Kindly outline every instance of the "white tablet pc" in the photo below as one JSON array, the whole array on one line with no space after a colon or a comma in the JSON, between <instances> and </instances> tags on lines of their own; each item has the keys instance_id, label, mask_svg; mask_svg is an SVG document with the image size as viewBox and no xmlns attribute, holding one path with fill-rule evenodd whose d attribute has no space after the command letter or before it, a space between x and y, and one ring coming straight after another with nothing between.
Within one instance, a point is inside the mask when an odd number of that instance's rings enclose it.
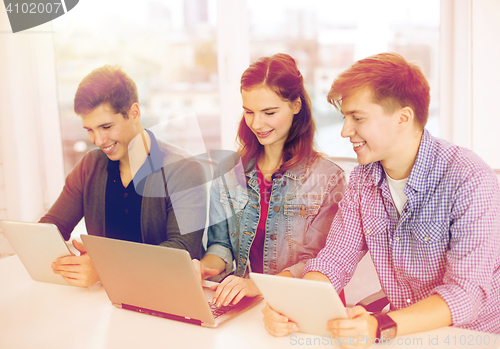
<instances>
[{"instance_id":1,"label":"white tablet pc","mask_svg":"<svg viewBox=\"0 0 500 349\"><path fill-rule=\"evenodd\" d=\"M347 318L347 312L339 296L331 283L326 282L263 274L254 273L250 273L250 277L255 283L266 300L273 309L284 315L297 324L300 332L318 335L332 335L327 329L327 321L338 318Z\"/></svg>"},{"instance_id":2,"label":"white tablet pc","mask_svg":"<svg viewBox=\"0 0 500 349\"><path fill-rule=\"evenodd\" d=\"M63 256L72 255L58 229L54 224L42 223L35 223L8 221L0 221L0 227L14 250L32 278L36 281L66 285L70 285L60 275L54 274L51 268L51 264L58 258Z\"/></svg>"}]
</instances>

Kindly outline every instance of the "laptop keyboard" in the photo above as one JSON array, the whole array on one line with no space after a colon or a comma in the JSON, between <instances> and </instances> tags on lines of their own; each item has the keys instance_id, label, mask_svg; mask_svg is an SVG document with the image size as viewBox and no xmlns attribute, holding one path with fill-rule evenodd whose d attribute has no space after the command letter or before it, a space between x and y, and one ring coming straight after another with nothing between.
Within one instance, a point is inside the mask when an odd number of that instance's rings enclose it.
<instances>
[{"instance_id":1,"label":"laptop keyboard","mask_svg":"<svg viewBox=\"0 0 500 349\"><path fill-rule=\"evenodd\" d=\"M234 309L235 305L230 305L226 306L218 307L214 304L210 302L208 302L209 305L214 318L217 318L225 314L233 309Z\"/></svg>"}]
</instances>

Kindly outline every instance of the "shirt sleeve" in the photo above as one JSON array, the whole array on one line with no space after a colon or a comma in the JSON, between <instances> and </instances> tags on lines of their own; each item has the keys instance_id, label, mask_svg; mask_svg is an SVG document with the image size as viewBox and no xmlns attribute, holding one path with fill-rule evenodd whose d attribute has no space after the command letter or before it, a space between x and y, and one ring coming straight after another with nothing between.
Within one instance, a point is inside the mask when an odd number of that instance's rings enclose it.
<instances>
[{"instance_id":1,"label":"shirt sleeve","mask_svg":"<svg viewBox=\"0 0 500 349\"><path fill-rule=\"evenodd\" d=\"M217 256L226 262L226 268L225 273L227 274L233 271L233 254L231 248L231 241L230 241L228 224L226 215L220 200L219 184L220 178L216 176L217 180L212 181L210 192L209 224L207 231L207 250L205 254L212 254Z\"/></svg>"},{"instance_id":2,"label":"shirt sleeve","mask_svg":"<svg viewBox=\"0 0 500 349\"><path fill-rule=\"evenodd\" d=\"M301 250L298 263L284 269L283 271L289 271L293 276L298 278L302 276L308 260L316 257L320 250L324 247L327 236L333 220L339 208L339 203L343 197L346 184L346 180L344 172L339 169L330 179L327 184L328 188L326 196L322 203L317 215L312 222L307 228L304 239L304 244Z\"/></svg>"},{"instance_id":3,"label":"shirt sleeve","mask_svg":"<svg viewBox=\"0 0 500 349\"><path fill-rule=\"evenodd\" d=\"M39 222L44 223L51 223L56 225L66 241L70 239L71 233L83 216L84 208L83 210L84 173L85 165L89 160L91 153L88 153L81 159L66 178L64 188L56 201L45 215L41 218Z\"/></svg>"},{"instance_id":4,"label":"shirt sleeve","mask_svg":"<svg viewBox=\"0 0 500 349\"><path fill-rule=\"evenodd\" d=\"M325 246L319 253L316 258L308 260L304 270L304 274L315 271L319 272L328 277L339 293L349 281L354 273L357 265L367 251L366 244L362 233L362 229L360 217L360 207L358 187L359 187L359 166L351 174L349 182L345 191L343 199L338 205L338 211L334 218L326 240Z\"/></svg>"},{"instance_id":5,"label":"shirt sleeve","mask_svg":"<svg viewBox=\"0 0 500 349\"><path fill-rule=\"evenodd\" d=\"M206 223L207 211L207 200L206 178L204 168L198 161L192 160L183 160L169 166L176 166L175 171L164 171L171 174L166 178L168 195L167 202L167 222L166 226L167 240L160 243L163 246L186 249L190 254L192 258L201 258L203 250L202 243L202 238Z\"/></svg>"},{"instance_id":6,"label":"shirt sleeve","mask_svg":"<svg viewBox=\"0 0 500 349\"><path fill-rule=\"evenodd\" d=\"M500 189L497 179L491 171L485 169L481 171L472 171L466 180L461 183L455 193L451 218L449 250L446 255L446 268L442 284L433 289L432 293L440 295L450 308L452 319L454 325L462 325L474 321L491 296L498 297L492 291L492 281L496 267L497 255L500 248L500 239L499 235L500 227Z\"/></svg>"}]
</instances>

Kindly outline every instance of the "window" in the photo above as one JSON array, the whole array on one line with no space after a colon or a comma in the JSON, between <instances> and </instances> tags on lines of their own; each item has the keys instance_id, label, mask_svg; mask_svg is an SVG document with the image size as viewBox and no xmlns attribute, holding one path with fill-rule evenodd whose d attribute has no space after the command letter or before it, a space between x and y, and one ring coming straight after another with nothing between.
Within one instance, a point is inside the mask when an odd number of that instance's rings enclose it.
<instances>
[{"instance_id":1,"label":"window","mask_svg":"<svg viewBox=\"0 0 500 349\"><path fill-rule=\"evenodd\" d=\"M216 42L216 0L148 0L144 1L106 0L86 0L79 3L78 8L53 22L55 53L65 168L66 175L87 150L93 147L82 127L81 121L73 110L73 101L79 82L94 69L107 64L118 65L137 83L143 126L149 128L172 118L195 112L208 148L220 148L219 114L220 116ZM179 142L186 134L177 132L167 132L171 142Z\"/></svg>"},{"instance_id":2,"label":"window","mask_svg":"<svg viewBox=\"0 0 500 349\"><path fill-rule=\"evenodd\" d=\"M349 141L341 138L342 116L326 100L326 96L335 77L357 60L379 52L393 51L420 65L431 86L431 104L427 128L435 135L439 135L438 122L439 99L438 90L438 83L440 11L440 2L435 0L411 1L383 0L379 1L365 0L352 1L334 0L310 0L306 1L274 0L252 0L247 2L249 16L251 61L280 52L288 53L298 61L299 68L305 78L306 88L311 97L315 119L318 129L317 142L321 150L331 156L355 157Z\"/></svg>"},{"instance_id":3,"label":"window","mask_svg":"<svg viewBox=\"0 0 500 349\"><path fill-rule=\"evenodd\" d=\"M80 119L73 113L73 98L79 82L92 70L105 64L118 64L137 83L144 126L148 128L174 117L195 112L207 149L221 148L221 138L235 139L235 128L224 128L233 120L221 122L221 102L218 67L224 66L224 59L218 63L218 40L231 41L231 50L249 49L249 61L280 52L288 53L297 60L311 98L318 130L317 140L320 150L331 156L355 157L349 141L340 137L342 117L326 100L326 95L335 77L356 60L384 51L395 51L421 66L431 85L431 106L427 128L435 135L439 135L438 117L439 107L438 87L440 7L439 1L429 0L410 1L384 0L377 1L367 0L350 1L336 0L231 0L243 8L248 21L241 21L239 31L248 31L248 36L229 35L217 37L217 14L221 6L230 6L225 0L150 0L140 1L111 0L105 1L87 0L78 4L78 9L54 21L54 37L59 99L66 175L91 145L82 129ZM166 132L172 142L186 141L185 134L181 132ZM241 114L239 100L230 113L236 124ZM241 75L238 69L233 75Z\"/></svg>"}]
</instances>

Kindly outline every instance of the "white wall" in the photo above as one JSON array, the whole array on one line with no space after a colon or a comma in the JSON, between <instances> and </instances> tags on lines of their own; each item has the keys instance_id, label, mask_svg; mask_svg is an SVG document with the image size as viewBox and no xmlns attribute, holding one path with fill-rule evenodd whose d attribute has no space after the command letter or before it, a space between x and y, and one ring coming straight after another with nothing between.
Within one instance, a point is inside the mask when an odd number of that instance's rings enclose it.
<instances>
[{"instance_id":1,"label":"white wall","mask_svg":"<svg viewBox=\"0 0 500 349\"><path fill-rule=\"evenodd\" d=\"M6 191L5 187L4 170L5 172L3 161L3 152L0 151L0 220L8 218L7 217L7 206ZM0 124L0 129L2 126L0 122Z\"/></svg>"},{"instance_id":2,"label":"white wall","mask_svg":"<svg viewBox=\"0 0 500 349\"><path fill-rule=\"evenodd\" d=\"M471 149L483 158L492 168L500 168L500 156L498 155L500 147L500 117L497 109L496 102L500 88L500 46L497 41L500 34L500 0L441 0L441 8L440 97L440 136L457 144Z\"/></svg>"},{"instance_id":3,"label":"white wall","mask_svg":"<svg viewBox=\"0 0 500 349\"><path fill-rule=\"evenodd\" d=\"M246 7L246 0L218 0L217 44L219 81L220 91L221 115L221 141L222 149L237 149L235 142L235 136L237 132L237 126L242 114L241 99L239 91L241 75L250 63L248 27L248 21Z\"/></svg>"},{"instance_id":4,"label":"white wall","mask_svg":"<svg viewBox=\"0 0 500 349\"><path fill-rule=\"evenodd\" d=\"M26 34L22 35L0 35L0 103L1 107L0 118L0 142L3 164L3 177L5 192L4 205L9 219L28 220L37 219L56 199L62 187L63 180L62 149L55 79L55 65L53 53L52 36L44 34Z\"/></svg>"},{"instance_id":5,"label":"white wall","mask_svg":"<svg viewBox=\"0 0 500 349\"><path fill-rule=\"evenodd\" d=\"M64 181L61 138L55 79L55 65L50 24L43 25L22 34L10 34L10 25L5 11L0 11L0 219L31 221L37 221L58 197ZM4 243L3 237L0 237L0 254L9 249Z\"/></svg>"},{"instance_id":6,"label":"white wall","mask_svg":"<svg viewBox=\"0 0 500 349\"><path fill-rule=\"evenodd\" d=\"M471 134L472 112L472 71L472 44L471 39L472 23L471 12L473 0L441 0L440 31L440 88L439 92L440 104L439 120L441 137L461 146L471 148L472 144Z\"/></svg>"},{"instance_id":7,"label":"white wall","mask_svg":"<svg viewBox=\"0 0 500 349\"><path fill-rule=\"evenodd\" d=\"M472 6L472 83L472 123L471 127L472 141L472 149L476 152L491 166L495 168L500 168L500 115L498 103L500 94L500 0L474 0Z\"/></svg>"}]
</instances>

